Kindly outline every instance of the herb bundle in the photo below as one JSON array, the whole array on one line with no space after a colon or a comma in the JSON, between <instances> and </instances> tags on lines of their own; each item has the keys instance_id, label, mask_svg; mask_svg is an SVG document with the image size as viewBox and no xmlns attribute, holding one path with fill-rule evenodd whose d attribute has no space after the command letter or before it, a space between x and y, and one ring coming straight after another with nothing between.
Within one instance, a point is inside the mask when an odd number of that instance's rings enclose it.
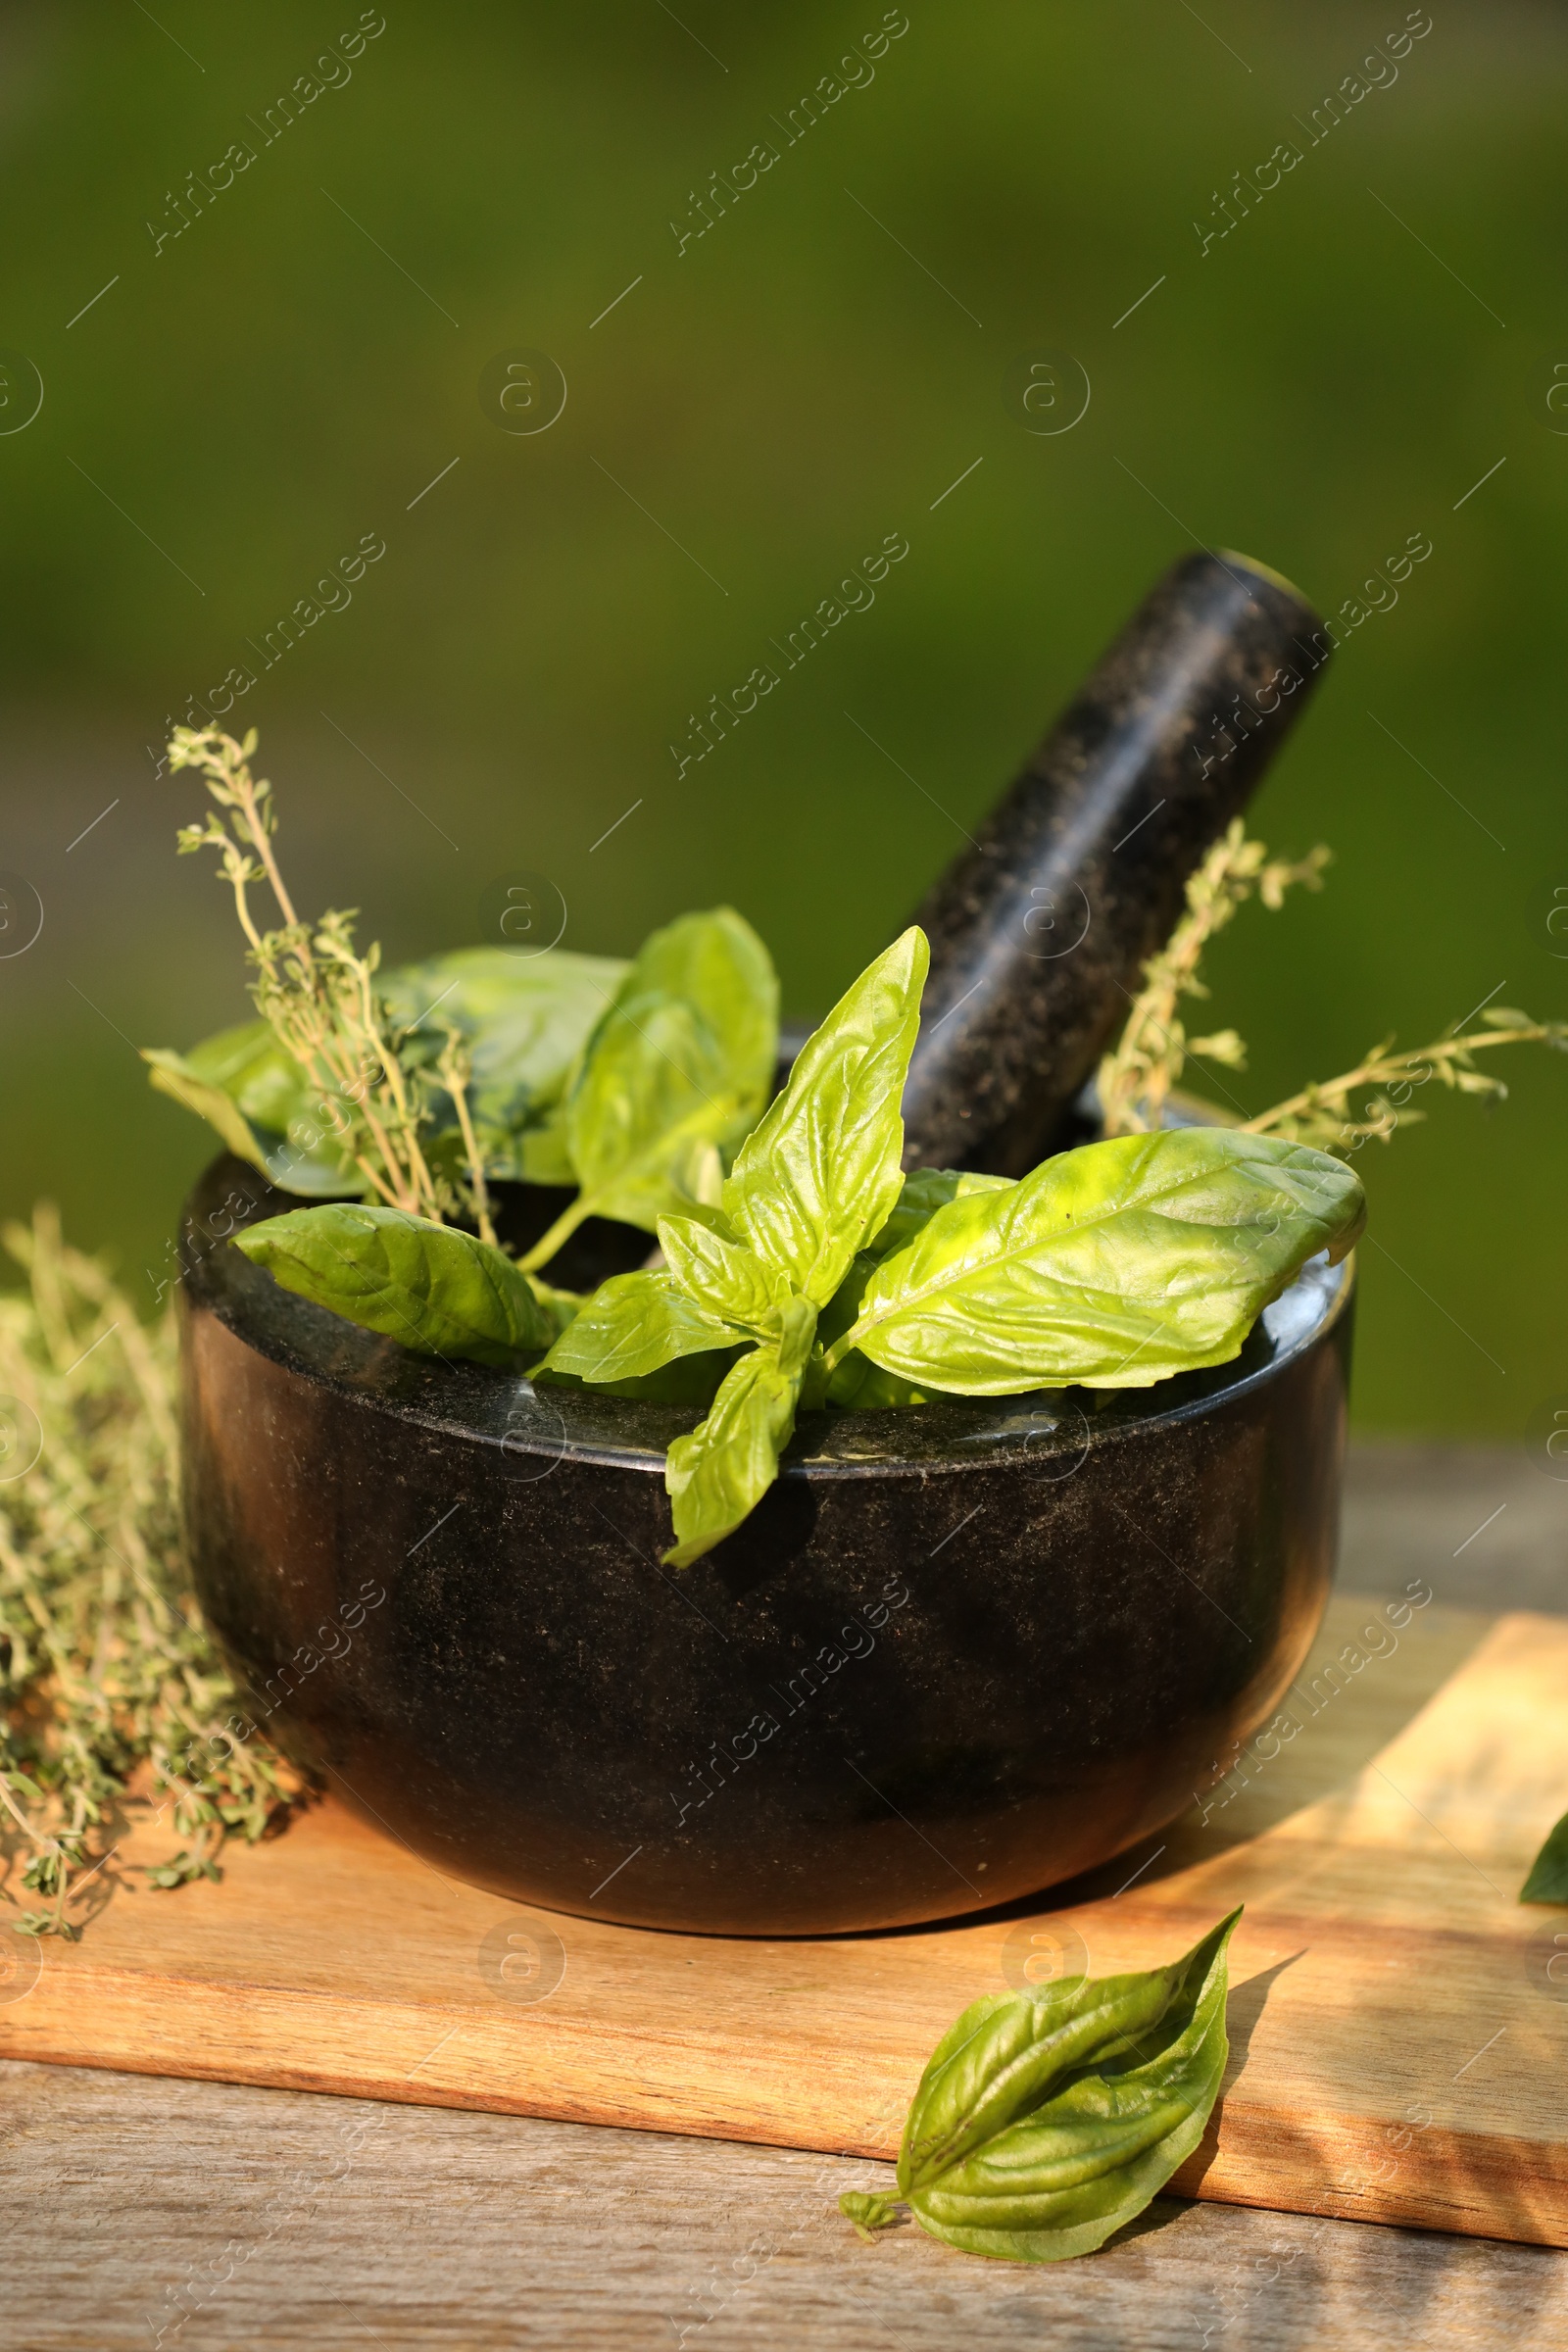
<instances>
[{"instance_id":1,"label":"herb bundle","mask_svg":"<svg viewBox=\"0 0 1568 2352\"><path fill-rule=\"evenodd\" d=\"M1432 1078L1464 1093L1504 1092L1474 1056L1504 1042L1568 1043L1568 1026L1489 1009L1479 1032L1446 1035L1415 1055L1379 1046L1351 1070L1237 1126L1216 1110L1195 1127L1163 1123L1189 1053L1240 1069L1246 1047L1231 1029L1189 1041L1181 1015L1206 944L1251 896L1276 908L1292 886L1319 887L1327 851L1283 862L1234 824L1188 882L1186 909L1098 1078L1104 1140L1051 1158L1019 1182L963 1170L902 1170L901 1096L917 1030L928 947L912 929L867 968L807 1044L773 1102L778 989L765 947L733 909L687 914L655 933L629 964L553 951L529 962L478 949L383 975L375 949L360 956L347 912L299 921L276 859L270 787L250 772L256 743L176 730L171 760L201 772L216 806L179 847L217 850L248 941L258 1021L185 1054L149 1053L155 1083L208 1116L232 1148L316 1203L245 1229L236 1246L287 1289L411 1349L707 1410L666 1456L676 1567L691 1564L739 1526L770 1487L800 1410L884 1407L1066 1386L1136 1387L1235 1358L1259 1313L1318 1251L1341 1257L1360 1232L1365 1200L1348 1159L1416 1116L1413 1090ZM561 1246L589 1217L609 1217L658 1238L648 1264L579 1298L548 1281ZM569 1202L521 1257L497 1245L491 1187L516 1181L571 1187ZM269 887L281 923L262 930L249 895Z\"/></svg>"},{"instance_id":2,"label":"herb bundle","mask_svg":"<svg viewBox=\"0 0 1568 2352\"><path fill-rule=\"evenodd\" d=\"M6 1885L11 1926L35 1935L75 1936L81 1904L100 1890L115 1848L136 1818L168 1816L184 1848L147 1875L155 1887L220 1875L215 1856L231 1834L256 1839L300 1794L301 1779L249 1720L187 1589L177 1537L172 1327L144 1332L131 1305L95 1263L62 1244L54 1212L40 1207L30 1230L7 1226L3 1243L29 1277L25 1293L0 1295L0 1791L24 1902Z\"/></svg>"}]
</instances>

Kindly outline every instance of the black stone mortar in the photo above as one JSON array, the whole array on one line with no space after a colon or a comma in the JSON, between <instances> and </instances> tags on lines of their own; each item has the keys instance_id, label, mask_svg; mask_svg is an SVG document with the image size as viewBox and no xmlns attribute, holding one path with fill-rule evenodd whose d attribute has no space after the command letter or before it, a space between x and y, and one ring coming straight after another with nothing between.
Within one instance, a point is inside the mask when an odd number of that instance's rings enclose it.
<instances>
[{"instance_id":1,"label":"black stone mortar","mask_svg":"<svg viewBox=\"0 0 1568 2352\"><path fill-rule=\"evenodd\" d=\"M1327 1600L1336 1548L1350 1327L1350 1268L1315 1260L1264 1315L1235 1364L1121 1394L1100 1410L1087 1391L803 1418L777 1485L738 1532L688 1571L667 1572L663 1450L697 1413L556 1389L475 1365L420 1359L281 1290L225 1240L240 1224L298 1204L240 1160L223 1158L195 1190L182 1232L185 1508L199 1598L251 1690L250 1717L318 1769L331 1789L444 1871L530 1904L645 1927L760 1936L863 1931L938 1918L1022 1896L1110 1858L1182 1811L1231 1748L1270 1713L1303 1662ZM627 1237L606 1228L600 1272L624 1262Z\"/></svg>"},{"instance_id":2,"label":"black stone mortar","mask_svg":"<svg viewBox=\"0 0 1568 2352\"><path fill-rule=\"evenodd\" d=\"M183 1236L185 1513L199 1596L254 1693L253 1713L351 1802L439 1867L519 1900L642 1926L761 1936L877 1930L1009 1901L1107 1860L1175 1816L1272 1709L1306 1658L1333 1578L1344 1435L1352 1276L1315 1260L1262 1318L1236 1363L1098 1402L1085 1391L801 1419L777 1485L734 1535L684 1573L660 1565L672 1534L662 1476L666 1445L701 1416L413 1355L287 1294L226 1243L237 1224L299 1205L239 1160L220 1161L196 1190ZM1325 658L1315 615L1289 583L1239 555L1188 556L1154 589L922 911L933 960L906 1099L906 1162L1022 1170L1082 1134L1073 1106L1151 953L1169 932L1188 875L1248 796L1308 698ZM548 1270L562 1287L584 1289L647 1256L648 1235L590 1220ZM525 1249L567 1197L514 1191L502 1238Z\"/></svg>"}]
</instances>

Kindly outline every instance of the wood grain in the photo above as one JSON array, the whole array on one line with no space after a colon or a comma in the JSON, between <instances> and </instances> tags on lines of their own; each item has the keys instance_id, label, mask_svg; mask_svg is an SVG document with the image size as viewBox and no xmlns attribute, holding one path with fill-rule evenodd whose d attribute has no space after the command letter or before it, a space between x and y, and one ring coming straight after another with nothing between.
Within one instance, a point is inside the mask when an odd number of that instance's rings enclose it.
<instances>
[{"instance_id":1,"label":"wood grain","mask_svg":"<svg viewBox=\"0 0 1568 2352\"><path fill-rule=\"evenodd\" d=\"M835 2211L840 2190L890 2180L882 2165L720 2141L96 2071L0 2064L0 2198L7 2220L3 2339L9 2352L1012 2352L1037 2345L1100 2352L1383 2352L1394 2343L1491 2352L1568 2341L1568 2260L1544 2250L1163 2199L1093 2259L1027 2270L961 2257L907 2225L864 2245Z\"/></svg>"},{"instance_id":2,"label":"wood grain","mask_svg":"<svg viewBox=\"0 0 1568 2352\"><path fill-rule=\"evenodd\" d=\"M116 1886L82 1945L47 1948L37 1984L0 2008L0 2052L19 2057L621 2125L874 2156L889 2154L926 2052L960 2006L1021 1971L1033 1936L1082 1937L1095 1973L1168 1957L1240 1899L1249 1906L1234 1945L1233 2060L1216 2132L1176 2184L1199 2197L1568 2244L1568 2154L1557 2138L1568 2013L1530 1957L1555 1918L1513 1900L1531 1854L1568 1792L1568 1625L1541 1617L1487 1621L1434 1606L1416 1613L1382 1657L1365 1639L1343 1689L1323 1681L1323 1660L1355 1642L1379 1604L1339 1601L1308 1669L1298 1734L1207 1797L1140 1871L1143 1855L1051 1909L874 1937L768 1943L662 1936L524 1912L450 1881L330 1803L229 1866L225 1884L164 1896ZM540 1982L496 1976L496 1936L564 1946L564 1976L547 1998L527 2000Z\"/></svg>"}]
</instances>

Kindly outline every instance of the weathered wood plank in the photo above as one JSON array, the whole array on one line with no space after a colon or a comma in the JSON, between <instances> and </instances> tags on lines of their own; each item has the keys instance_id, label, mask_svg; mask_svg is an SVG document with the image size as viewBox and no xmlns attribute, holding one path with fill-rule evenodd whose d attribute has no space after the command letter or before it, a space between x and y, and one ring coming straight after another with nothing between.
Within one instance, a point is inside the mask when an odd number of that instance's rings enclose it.
<instances>
[{"instance_id":1,"label":"weathered wood plank","mask_svg":"<svg viewBox=\"0 0 1568 2352\"><path fill-rule=\"evenodd\" d=\"M1318 2351L1376 2352L1402 2341L1479 2352L1568 2337L1568 2259L1543 2250L1165 2200L1096 2258L1032 2271L962 2258L906 2227L865 2246L835 2213L841 2187L885 2182L885 2167L786 2151L498 2116L16 2064L0 2066L0 2194L7 2215L4 2341L15 2352L499 2352L539 2344L589 2352L950 2352L956 2342L982 2352L1048 2343L1079 2352Z\"/></svg>"}]
</instances>

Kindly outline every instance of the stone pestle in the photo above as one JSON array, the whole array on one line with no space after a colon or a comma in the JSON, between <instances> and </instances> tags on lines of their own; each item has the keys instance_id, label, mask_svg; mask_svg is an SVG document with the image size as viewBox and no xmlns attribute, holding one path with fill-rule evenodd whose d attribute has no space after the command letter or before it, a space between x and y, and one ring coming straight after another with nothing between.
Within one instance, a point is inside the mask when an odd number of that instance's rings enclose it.
<instances>
[{"instance_id":1,"label":"stone pestle","mask_svg":"<svg viewBox=\"0 0 1568 2352\"><path fill-rule=\"evenodd\" d=\"M1318 615L1290 583L1264 565L1226 551L1182 559L1155 586L982 827L977 839L933 888L915 917L929 935L933 961L905 1097L906 1165L963 1166L1021 1176L1056 1146L1071 1105L1118 1028L1147 959L1163 944L1181 911L1187 878L1246 802L1306 703L1332 648Z\"/></svg>"}]
</instances>

